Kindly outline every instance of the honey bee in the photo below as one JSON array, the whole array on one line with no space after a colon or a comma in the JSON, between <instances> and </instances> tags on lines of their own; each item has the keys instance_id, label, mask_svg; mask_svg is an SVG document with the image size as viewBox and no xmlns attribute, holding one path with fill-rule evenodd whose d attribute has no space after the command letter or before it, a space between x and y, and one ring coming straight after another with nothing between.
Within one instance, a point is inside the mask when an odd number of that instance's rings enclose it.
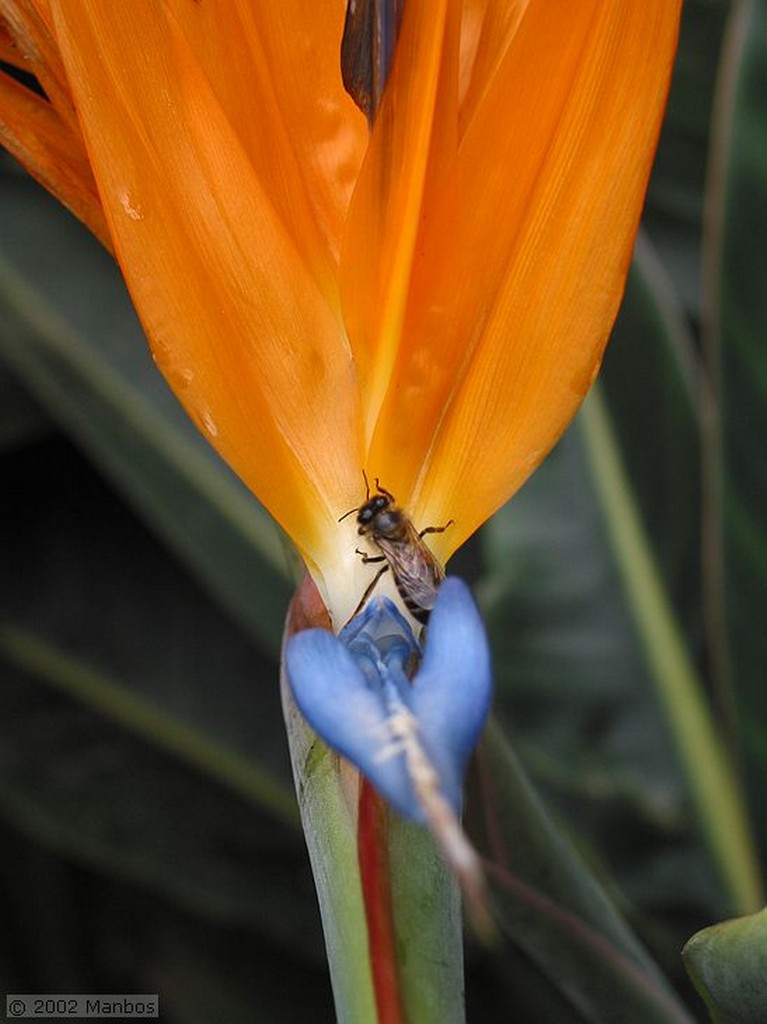
<instances>
[{"instance_id":1,"label":"honey bee","mask_svg":"<svg viewBox=\"0 0 767 1024\"><path fill-rule=\"evenodd\" d=\"M340 517L339 522L357 511L358 534L369 538L383 554L372 556L358 548L356 552L365 564L385 562L366 590L354 614L356 615L364 605L381 577L386 571L391 570L398 591L405 605L416 620L426 625L439 588L445 577L444 570L423 540L426 534L442 532L454 522L451 518L444 526L425 528L419 532L407 515L396 503L394 496L375 479L376 492L371 496L366 474L366 499L363 504Z\"/></svg>"}]
</instances>

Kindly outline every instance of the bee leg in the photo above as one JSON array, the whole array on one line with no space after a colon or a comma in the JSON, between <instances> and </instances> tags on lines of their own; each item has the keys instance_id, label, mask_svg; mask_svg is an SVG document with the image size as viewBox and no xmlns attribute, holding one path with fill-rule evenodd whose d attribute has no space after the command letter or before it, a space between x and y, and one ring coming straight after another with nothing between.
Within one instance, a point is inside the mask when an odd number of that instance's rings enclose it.
<instances>
[{"instance_id":1,"label":"bee leg","mask_svg":"<svg viewBox=\"0 0 767 1024\"><path fill-rule=\"evenodd\" d=\"M389 570L389 565L387 564L380 569L366 589L359 603L351 617L352 619L358 615L367 601L382 575ZM370 559L370 561L374 561L378 559Z\"/></svg>"},{"instance_id":2,"label":"bee leg","mask_svg":"<svg viewBox=\"0 0 767 1024\"><path fill-rule=\"evenodd\" d=\"M357 548L354 550L361 558L362 564L379 563L385 561L385 556L371 556L365 552Z\"/></svg>"},{"instance_id":3,"label":"bee leg","mask_svg":"<svg viewBox=\"0 0 767 1024\"><path fill-rule=\"evenodd\" d=\"M454 519L450 519L442 526L437 527L433 526L427 527L419 532L419 536L422 537L427 534L440 533L445 531L448 527L454 523Z\"/></svg>"}]
</instances>

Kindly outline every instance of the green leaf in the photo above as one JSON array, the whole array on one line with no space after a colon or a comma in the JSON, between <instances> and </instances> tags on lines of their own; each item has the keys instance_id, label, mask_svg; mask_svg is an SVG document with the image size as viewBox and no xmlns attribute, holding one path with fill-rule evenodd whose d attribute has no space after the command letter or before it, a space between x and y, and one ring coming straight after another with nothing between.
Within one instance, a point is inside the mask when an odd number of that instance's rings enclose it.
<instances>
[{"instance_id":1,"label":"green leaf","mask_svg":"<svg viewBox=\"0 0 767 1024\"><path fill-rule=\"evenodd\" d=\"M79 861L141 884L211 917L247 924L296 949L319 951L315 903L291 790L277 686L277 670L163 552L71 449L50 439L24 452L4 454L4 481L7 486L2 553L7 583L0 592L0 811L23 832Z\"/></svg>"},{"instance_id":2,"label":"green leaf","mask_svg":"<svg viewBox=\"0 0 767 1024\"><path fill-rule=\"evenodd\" d=\"M0 452L37 439L51 428L48 421L39 407L10 371L0 363Z\"/></svg>"},{"instance_id":3,"label":"green leaf","mask_svg":"<svg viewBox=\"0 0 767 1024\"><path fill-rule=\"evenodd\" d=\"M689 940L682 952L687 970L708 1007L714 1024L763 1024L767 1007L767 908L757 914L721 923L700 931Z\"/></svg>"},{"instance_id":4,"label":"green leaf","mask_svg":"<svg viewBox=\"0 0 767 1024\"><path fill-rule=\"evenodd\" d=\"M484 808L481 818L476 811L470 821L487 863L501 927L508 938L523 950L586 1020L595 1024L617 1021L627 1024L667 1024L692 1020L664 978L615 909L607 895L582 862L567 838L558 830L529 783L509 746L496 729L490 728L481 752L478 785L482 796L473 805Z\"/></svg>"},{"instance_id":5,"label":"green leaf","mask_svg":"<svg viewBox=\"0 0 767 1024\"><path fill-rule=\"evenodd\" d=\"M651 677L626 602L591 480L581 429L576 423L521 493L487 525L481 536L487 569L478 589L486 612L494 656L497 712L531 773L631 899L648 910L661 909L671 900L710 914L725 910L692 828L684 784L679 773L671 735L654 694Z\"/></svg>"},{"instance_id":6,"label":"green leaf","mask_svg":"<svg viewBox=\"0 0 767 1024\"><path fill-rule=\"evenodd\" d=\"M718 570L711 582L714 605L719 613L736 702L742 755L747 768L754 807L760 807L767 784L767 690L764 685L767 657L764 641L764 622L767 611L767 528L763 511L767 505L767 467L761 449L767 426L767 355L764 344L767 328L762 251L767 224L767 197L763 186L767 172L767 8L764 3L747 1L734 4L720 78L714 140L716 158L709 183L706 277L709 305L705 329L707 353L718 402L719 432L709 450L710 476L721 488L713 497L715 522L721 532L713 534L710 555ZM763 854L767 857L767 819L761 814L757 822Z\"/></svg>"},{"instance_id":7,"label":"green leaf","mask_svg":"<svg viewBox=\"0 0 767 1024\"><path fill-rule=\"evenodd\" d=\"M136 727L138 701L133 704L134 717L95 713L86 705L41 687L40 681L63 675L60 655L57 670L50 649L25 659L22 638L0 629L0 807L4 816L24 833L78 861L115 877L130 880L209 918L258 929L264 935L305 955L318 955L320 947L311 882L297 832L261 809L252 794L248 800L217 783L205 758L171 756ZM146 709L142 718L178 738L179 731ZM92 681L83 667L67 663L67 674ZM188 730L190 752L204 745ZM247 780L248 765L240 767L240 779ZM26 660L32 671L19 670Z\"/></svg>"},{"instance_id":8,"label":"green leaf","mask_svg":"<svg viewBox=\"0 0 767 1024\"><path fill-rule=\"evenodd\" d=\"M333 1011L326 968L322 960L311 962L278 944L266 941L241 929L201 927L198 922L183 918L175 919L147 901L140 905L141 917L140 936L145 954L144 974L148 983L138 991L150 991L149 984L161 976L160 1011L164 1019L199 1024L282 1024L286 1021L333 1021ZM114 955L125 957L130 945L115 926L110 937Z\"/></svg>"},{"instance_id":9,"label":"green leaf","mask_svg":"<svg viewBox=\"0 0 767 1024\"><path fill-rule=\"evenodd\" d=\"M190 568L266 649L276 654L288 595L287 565L278 534L265 512L205 443L187 419L154 366L115 265L78 223L26 179L7 179L0 193L0 352L46 410L77 440Z\"/></svg>"},{"instance_id":10,"label":"green leaf","mask_svg":"<svg viewBox=\"0 0 767 1024\"><path fill-rule=\"evenodd\" d=\"M684 625L692 650L699 646L701 634L701 474L702 414L699 407L701 364L695 341L675 284L646 233L640 233L622 307L607 350L601 381L620 449L666 591Z\"/></svg>"},{"instance_id":11,"label":"green leaf","mask_svg":"<svg viewBox=\"0 0 767 1024\"><path fill-rule=\"evenodd\" d=\"M5 951L18 934L25 940L3 958L4 982L11 992L41 991L41 981L54 992L112 991L107 981L120 981L130 993L158 992L162 1019L200 1024L268 1024L290 1020L332 1020L332 1003L322 956L310 958L259 932L259 924L237 926L180 908L172 899L159 898L152 888L105 876L34 845L0 819L0 840L4 909ZM23 930L23 919L34 918L34 927ZM311 939L316 939L316 926L311 928Z\"/></svg>"},{"instance_id":12,"label":"green leaf","mask_svg":"<svg viewBox=\"0 0 767 1024\"><path fill-rule=\"evenodd\" d=\"M14 656L24 670L41 671L48 680L148 737L151 726L139 716L130 722L131 702L153 709L157 716L242 759L257 760L265 772L264 806L287 822L296 821L283 735L276 664L262 655L152 539L72 449L52 440L4 459L4 481L9 491L4 507L5 530L0 541L4 567L13 584L0 590L0 624L7 638L18 637ZM61 655L63 675L45 656L46 649ZM77 668L81 664L93 679L88 686ZM161 731L154 736L169 749L170 738ZM65 674L68 661L76 668L71 678Z\"/></svg>"},{"instance_id":13,"label":"green leaf","mask_svg":"<svg viewBox=\"0 0 767 1024\"><path fill-rule=\"evenodd\" d=\"M610 418L599 391L595 389L584 407L582 416L594 479L599 490L612 543L636 627L641 638L658 696L662 703L707 841L733 907L751 909L761 899L761 880L746 805L733 764L716 725L706 695L659 572L618 449Z\"/></svg>"}]
</instances>

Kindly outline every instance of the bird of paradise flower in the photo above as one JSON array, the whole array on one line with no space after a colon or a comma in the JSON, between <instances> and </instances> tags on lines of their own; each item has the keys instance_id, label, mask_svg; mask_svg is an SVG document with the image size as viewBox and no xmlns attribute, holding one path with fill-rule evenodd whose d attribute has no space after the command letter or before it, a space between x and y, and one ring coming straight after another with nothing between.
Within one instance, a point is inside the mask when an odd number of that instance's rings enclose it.
<instances>
[{"instance_id":1,"label":"bird of paradise flower","mask_svg":"<svg viewBox=\"0 0 767 1024\"><path fill-rule=\"evenodd\" d=\"M315 3L310 20L296 1L274 4L169 2L132 5L46 0L2 0L2 58L35 74L45 99L2 77L0 133L4 143L116 252L158 363L195 422L297 543L337 623L353 610L360 590L352 529L337 528L338 515L359 503L363 466L383 481L421 524L456 521L432 546L443 562L527 478L563 431L594 379L620 299L659 128L675 45L680 5L666 2L408 2L392 74L373 132L342 86L338 55L345 5L338 0Z\"/></svg>"},{"instance_id":2,"label":"bird of paradise flower","mask_svg":"<svg viewBox=\"0 0 767 1024\"><path fill-rule=\"evenodd\" d=\"M157 363L195 423L294 540L337 629L354 613L368 577L355 552L354 526L337 520L359 502L363 468L381 479L420 524L454 523L430 541L441 563L520 487L561 435L593 382L620 301L666 97L679 20L678 0L407 0L391 73L371 128L343 88L338 56L345 6L342 0L317 0L309 14L298 0L254 4L241 0L166 0L125 5L104 0L0 0L0 59L36 77L44 96L0 74L0 140L117 255Z\"/></svg>"}]
</instances>

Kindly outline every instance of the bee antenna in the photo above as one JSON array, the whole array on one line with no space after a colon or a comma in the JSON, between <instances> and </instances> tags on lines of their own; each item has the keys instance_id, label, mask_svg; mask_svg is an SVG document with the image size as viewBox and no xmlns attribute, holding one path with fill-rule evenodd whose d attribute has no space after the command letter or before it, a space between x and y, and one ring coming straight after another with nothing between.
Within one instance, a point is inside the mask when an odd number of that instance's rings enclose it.
<instances>
[{"instance_id":1,"label":"bee antenna","mask_svg":"<svg viewBox=\"0 0 767 1024\"><path fill-rule=\"evenodd\" d=\"M363 468L362 473L366 488L366 503L370 498L370 488L368 479L365 471ZM359 506L351 509L340 517L337 521L340 522L357 511L363 506ZM376 486L378 486L378 482L376 478Z\"/></svg>"},{"instance_id":2,"label":"bee antenna","mask_svg":"<svg viewBox=\"0 0 767 1024\"><path fill-rule=\"evenodd\" d=\"M395 500L394 495L385 488L380 484L379 478L375 477L375 483L378 493L383 495L389 499L393 504Z\"/></svg>"}]
</instances>

